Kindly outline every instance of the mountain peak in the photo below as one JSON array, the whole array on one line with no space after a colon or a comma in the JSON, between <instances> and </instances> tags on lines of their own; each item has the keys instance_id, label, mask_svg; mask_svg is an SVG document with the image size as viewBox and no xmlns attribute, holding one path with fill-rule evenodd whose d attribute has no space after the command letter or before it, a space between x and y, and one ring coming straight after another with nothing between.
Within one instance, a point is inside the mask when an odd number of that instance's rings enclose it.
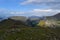
<instances>
[{"instance_id":1,"label":"mountain peak","mask_svg":"<svg viewBox=\"0 0 60 40\"><path fill-rule=\"evenodd\" d=\"M53 16L60 16L60 13L57 14Z\"/></svg>"}]
</instances>

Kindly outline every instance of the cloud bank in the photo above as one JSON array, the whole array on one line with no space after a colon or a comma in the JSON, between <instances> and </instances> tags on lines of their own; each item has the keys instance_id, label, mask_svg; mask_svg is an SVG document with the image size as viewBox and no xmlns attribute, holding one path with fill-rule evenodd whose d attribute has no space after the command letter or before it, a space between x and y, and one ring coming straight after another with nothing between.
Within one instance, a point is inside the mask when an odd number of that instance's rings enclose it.
<instances>
[{"instance_id":1,"label":"cloud bank","mask_svg":"<svg viewBox=\"0 0 60 40\"><path fill-rule=\"evenodd\" d=\"M48 6L50 6L51 9L60 9L60 0L25 0L27 1L23 1L23 2L19 4L24 5L32 4L37 5L38 5L42 4Z\"/></svg>"},{"instance_id":2,"label":"cloud bank","mask_svg":"<svg viewBox=\"0 0 60 40\"><path fill-rule=\"evenodd\" d=\"M27 12L22 12L20 11L16 12L18 11L13 11L2 9L0 9L0 16L6 17L13 16L50 16L56 14L60 12L60 10L47 9L34 9Z\"/></svg>"}]
</instances>

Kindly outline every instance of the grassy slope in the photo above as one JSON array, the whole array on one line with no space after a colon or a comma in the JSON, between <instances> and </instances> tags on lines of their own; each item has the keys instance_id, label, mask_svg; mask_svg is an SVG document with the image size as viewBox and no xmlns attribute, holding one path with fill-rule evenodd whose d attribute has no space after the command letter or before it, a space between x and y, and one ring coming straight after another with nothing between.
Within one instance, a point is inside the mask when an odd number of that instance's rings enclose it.
<instances>
[{"instance_id":1,"label":"grassy slope","mask_svg":"<svg viewBox=\"0 0 60 40\"><path fill-rule=\"evenodd\" d=\"M0 24L0 40L53 40L58 39L59 40L60 38L60 28L52 29L48 28L36 27L29 27L25 25L21 24L21 23L16 25L16 24L15 22L8 20L4 21ZM15 27L12 26L15 25L17 26Z\"/></svg>"}]
</instances>

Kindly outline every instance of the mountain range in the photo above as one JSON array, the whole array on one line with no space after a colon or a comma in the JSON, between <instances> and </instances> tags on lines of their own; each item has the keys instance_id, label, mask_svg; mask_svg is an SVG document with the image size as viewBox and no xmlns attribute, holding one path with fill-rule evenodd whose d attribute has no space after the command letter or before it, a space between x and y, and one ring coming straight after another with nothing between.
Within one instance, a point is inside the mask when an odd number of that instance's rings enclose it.
<instances>
[{"instance_id":1,"label":"mountain range","mask_svg":"<svg viewBox=\"0 0 60 40\"><path fill-rule=\"evenodd\" d=\"M56 28L43 28L43 27L35 26L33 25L33 26L30 26L30 25L26 25L26 22L25 21L29 19L32 19L33 20L41 19L41 17L38 17L38 16L24 17L24 16L13 16L8 18L8 19L6 19L0 22L0 37L1 37L1 40L30 40L31 39L31 40L60 40L60 26ZM50 18L57 18L57 19L60 19L59 17L60 17L60 13L52 16L47 16L49 18L50 17ZM44 17L42 17L42 19L44 19ZM2 18L0 18L1 20ZM28 36L28 35L30 35ZM34 26L34 27L33 26Z\"/></svg>"},{"instance_id":2,"label":"mountain range","mask_svg":"<svg viewBox=\"0 0 60 40\"><path fill-rule=\"evenodd\" d=\"M9 19L18 20L16 21L21 21L25 22L27 19L34 20L44 19L44 17L34 16L29 17L21 16L12 16L7 19ZM57 15L49 16L45 16L50 19L53 18L60 20L60 13L55 14ZM0 17L0 21L4 20L5 19L7 18Z\"/></svg>"}]
</instances>

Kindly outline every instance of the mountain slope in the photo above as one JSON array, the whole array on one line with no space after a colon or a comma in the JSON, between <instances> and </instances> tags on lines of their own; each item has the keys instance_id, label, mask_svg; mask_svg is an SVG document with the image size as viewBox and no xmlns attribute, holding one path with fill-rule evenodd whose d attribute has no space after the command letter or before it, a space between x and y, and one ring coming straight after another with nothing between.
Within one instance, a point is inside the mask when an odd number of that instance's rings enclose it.
<instances>
[{"instance_id":1,"label":"mountain slope","mask_svg":"<svg viewBox=\"0 0 60 40\"><path fill-rule=\"evenodd\" d=\"M0 39L3 40L49 40L47 39L52 40L56 40L54 39L59 40L60 38L60 28L54 29L47 28L37 27L29 27L20 22L15 21L11 20L5 20L1 22L0 27L0 36L1 38ZM16 22L17 22L17 23L16 24Z\"/></svg>"},{"instance_id":2,"label":"mountain slope","mask_svg":"<svg viewBox=\"0 0 60 40\"><path fill-rule=\"evenodd\" d=\"M13 16L8 19L11 19L13 20L25 22L27 19L27 17L21 16Z\"/></svg>"},{"instance_id":3,"label":"mountain slope","mask_svg":"<svg viewBox=\"0 0 60 40\"><path fill-rule=\"evenodd\" d=\"M52 17L54 17L59 20L60 20L60 13L57 14Z\"/></svg>"},{"instance_id":4,"label":"mountain slope","mask_svg":"<svg viewBox=\"0 0 60 40\"><path fill-rule=\"evenodd\" d=\"M47 19L55 19L60 20L60 13L58 13L52 16L46 16Z\"/></svg>"},{"instance_id":5,"label":"mountain slope","mask_svg":"<svg viewBox=\"0 0 60 40\"><path fill-rule=\"evenodd\" d=\"M0 22L0 40L56 40L54 39L59 40L60 40L60 28L56 28L54 29L50 28L52 29L48 28L36 27L30 27L24 24L24 22L19 21L15 20L17 21L11 19L7 19Z\"/></svg>"},{"instance_id":6,"label":"mountain slope","mask_svg":"<svg viewBox=\"0 0 60 40\"><path fill-rule=\"evenodd\" d=\"M26 22L17 21L10 19L6 19L0 22L0 28L5 28L3 29L8 28L17 28L26 27L28 26L24 23Z\"/></svg>"}]
</instances>

